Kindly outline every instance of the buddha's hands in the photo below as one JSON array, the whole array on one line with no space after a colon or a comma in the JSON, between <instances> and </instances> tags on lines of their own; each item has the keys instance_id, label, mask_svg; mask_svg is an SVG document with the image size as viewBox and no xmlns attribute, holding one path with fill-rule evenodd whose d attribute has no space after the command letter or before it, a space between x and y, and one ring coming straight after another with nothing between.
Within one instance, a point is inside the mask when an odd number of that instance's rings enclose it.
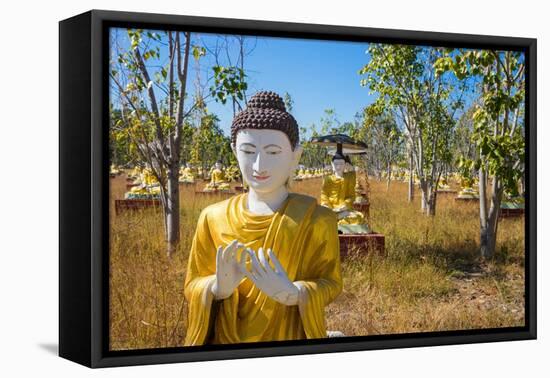
<instances>
[{"instance_id":1,"label":"buddha's hands","mask_svg":"<svg viewBox=\"0 0 550 378\"><path fill-rule=\"evenodd\" d=\"M243 258L241 264L242 273L247 277L266 295L280 303L290 306L298 304L299 291L298 287L288 278L287 274L271 249L268 249L267 252L269 259L273 264L274 268L271 267L264 252L263 248L258 249L258 258L252 249L248 248L243 254ZM251 260L251 270L246 269L245 263L247 254Z\"/></svg>"},{"instance_id":2,"label":"buddha's hands","mask_svg":"<svg viewBox=\"0 0 550 378\"><path fill-rule=\"evenodd\" d=\"M215 281L211 287L211 290L217 300L225 299L231 295L244 277L242 270L239 264L238 255L238 251L245 248L244 244L240 243L235 239L224 249L220 245L218 248L216 254L216 277Z\"/></svg>"}]
</instances>

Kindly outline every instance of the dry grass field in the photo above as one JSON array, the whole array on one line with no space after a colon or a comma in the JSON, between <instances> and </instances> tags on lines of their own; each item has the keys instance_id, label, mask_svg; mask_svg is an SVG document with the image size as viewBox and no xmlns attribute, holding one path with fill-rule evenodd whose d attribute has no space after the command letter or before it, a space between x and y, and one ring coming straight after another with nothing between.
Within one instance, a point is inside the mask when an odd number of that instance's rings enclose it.
<instances>
[{"instance_id":1,"label":"dry grass field","mask_svg":"<svg viewBox=\"0 0 550 378\"><path fill-rule=\"evenodd\" d=\"M524 325L524 218L500 220L497 253L494 261L481 263L478 258L479 230L478 205L473 203L455 203L453 194L439 195L436 216L430 219L419 212L419 199L411 205L406 200L406 183L393 182L388 192L385 183L370 180L370 222L372 229L386 235L386 256L353 254L343 262L344 291L326 310L328 330L338 330L349 336L520 326ZM202 208L222 198L195 196L195 188L181 186L181 245L171 261L166 258L161 215L154 210L114 215L114 200L123 198L125 190L125 175L111 179L110 291L110 349L117 350L181 346L186 332L187 309L183 294L187 258L197 219ZM321 178L293 183L293 191L309 194L318 198L320 194Z\"/></svg>"}]
</instances>

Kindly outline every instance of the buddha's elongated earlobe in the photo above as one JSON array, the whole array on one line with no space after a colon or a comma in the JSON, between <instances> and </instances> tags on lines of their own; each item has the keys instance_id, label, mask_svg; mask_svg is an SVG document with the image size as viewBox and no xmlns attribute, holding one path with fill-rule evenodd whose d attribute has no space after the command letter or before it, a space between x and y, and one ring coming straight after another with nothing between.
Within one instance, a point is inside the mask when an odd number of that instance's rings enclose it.
<instances>
[{"instance_id":1,"label":"buddha's elongated earlobe","mask_svg":"<svg viewBox=\"0 0 550 378\"><path fill-rule=\"evenodd\" d=\"M287 181L285 183L287 189L290 189L291 183L293 180L294 174L297 167L299 163L303 150L302 146L298 145L297 145L292 152L293 153L293 157L292 162L289 168L288 177Z\"/></svg>"},{"instance_id":2,"label":"buddha's elongated earlobe","mask_svg":"<svg viewBox=\"0 0 550 378\"><path fill-rule=\"evenodd\" d=\"M292 174L298 165L303 151L303 147L300 145L298 145L294 148L293 153L293 160L291 168L291 169Z\"/></svg>"}]
</instances>

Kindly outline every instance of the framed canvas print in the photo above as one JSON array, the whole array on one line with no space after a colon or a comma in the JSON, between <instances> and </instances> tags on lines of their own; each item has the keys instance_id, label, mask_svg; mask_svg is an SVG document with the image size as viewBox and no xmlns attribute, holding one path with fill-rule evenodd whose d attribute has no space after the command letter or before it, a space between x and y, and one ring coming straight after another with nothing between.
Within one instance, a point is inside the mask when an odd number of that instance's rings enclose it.
<instances>
[{"instance_id":1,"label":"framed canvas print","mask_svg":"<svg viewBox=\"0 0 550 378\"><path fill-rule=\"evenodd\" d=\"M536 43L534 39L137 13L92 11L60 22L60 200L59 355L90 367L99 367L529 339L536 338Z\"/></svg>"}]
</instances>

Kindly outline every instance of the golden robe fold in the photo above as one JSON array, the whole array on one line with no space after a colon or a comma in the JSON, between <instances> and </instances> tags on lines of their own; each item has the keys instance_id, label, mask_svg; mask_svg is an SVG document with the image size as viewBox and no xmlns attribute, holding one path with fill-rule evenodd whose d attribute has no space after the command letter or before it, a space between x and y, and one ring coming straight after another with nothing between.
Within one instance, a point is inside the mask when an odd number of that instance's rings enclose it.
<instances>
[{"instance_id":1,"label":"golden robe fold","mask_svg":"<svg viewBox=\"0 0 550 378\"><path fill-rule=\"evenodd\" d=\"M342 284L336 215L329 209L319 206L314 198L292 193L278 211L271 215L254 215L246 209L246 192L205 208L200 215L190 253L185 285L185 296L188 302L188 327L184 345L202 345L208 343L218 344L320 338L326 337L326 328L324 318L324 308L342 291ZM273 250L291 281L296 282L300 289L298 306L286 306L273 300L260 291L248 278L243 279L232 295L213 306L213 296L211 288L215 275L215 259L217 247L228 245L234 238L256 251L261 247ZM217 314L211 309L218 307Z\"/></svg>"}]
</instances>

